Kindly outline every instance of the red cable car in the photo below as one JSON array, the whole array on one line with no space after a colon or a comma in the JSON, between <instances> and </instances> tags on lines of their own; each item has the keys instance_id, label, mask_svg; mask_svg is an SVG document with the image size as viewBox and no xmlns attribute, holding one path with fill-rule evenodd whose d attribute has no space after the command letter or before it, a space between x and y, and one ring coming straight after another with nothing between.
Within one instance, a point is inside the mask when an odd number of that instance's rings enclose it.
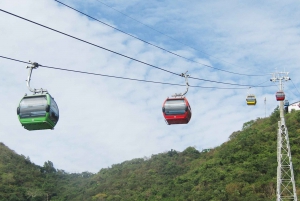
<instances>
[{"instance_id":1,"label":"red cable car","mask_svg":"<svg viewBox=\"0 0 300 201\"><path fill-rule=\"evenodd\" d=\"M283 91L278 91L276 94L276 100L279 101L283 101L285 99L285 95Z\"/></svg>"},{"instance_id":2,"label":"red cable car","mask_svg":"<svg viewBox=\"0 0 300 201\"><path fill-rule=\"evenodd\" d=\"M190 105L189 105L188 101L185 97L175 98L167 98L163 104L163 105L162 109L165 120L168 125L177 124L186 124L190 121L192 114Z\"/></svg>"}]
</instances>

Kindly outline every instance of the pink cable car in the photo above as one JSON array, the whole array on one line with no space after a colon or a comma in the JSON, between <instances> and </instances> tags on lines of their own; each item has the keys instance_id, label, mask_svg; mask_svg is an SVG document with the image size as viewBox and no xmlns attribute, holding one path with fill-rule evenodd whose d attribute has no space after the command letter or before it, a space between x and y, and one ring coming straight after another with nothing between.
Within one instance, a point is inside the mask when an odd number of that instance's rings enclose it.
<instances>
[{"instance_id":1,"label":"pink cable car","mask_svg":"<svg viewBox=\"0 0 300 201\"><path fill-rule=\"evenodd\" d=\"M192 115L191 110L191 108L188 101L184 96L188 91L189 86L188 81L188 79L189 75L187 75L187 71L186 73L182 73L181 76L185 78L186 84L186 91L183 93L176 94L171 98L167 98L164 102L162 108L163 115L167 124L169 125L176 124L187 124L190 120Z\"/></svg>"},{"instance_id":2,"label":"pink cable car","mask_svg":"<svg viewBox=\"0 0 300 201\"><path fill-rule=\"evenodd\" d=\"M180 97L182 98L167 98L164 103L162 109L165 120L168 125L177 124L187 124L190 120L192 115L191 108L189 104L187 99L184 97Z\"/></svg>"},{"instance_id":3,"label":"pink cable car","mask_svg":"<svg viewBox=\"0 0 300 201\"><path fill-rule=\"evenodd\" d=\"M285 95L283 91L278 91L276 94L276 100L279 101L283 101L285 99Z\"/></svg>"}]
</instances>

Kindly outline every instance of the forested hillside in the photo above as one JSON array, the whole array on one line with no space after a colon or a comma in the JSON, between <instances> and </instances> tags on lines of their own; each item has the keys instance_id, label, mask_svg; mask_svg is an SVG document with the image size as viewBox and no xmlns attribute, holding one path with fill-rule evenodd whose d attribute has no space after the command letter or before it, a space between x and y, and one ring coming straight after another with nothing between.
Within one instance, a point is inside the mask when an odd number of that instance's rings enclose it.
<instances>
[{"instance_id":1,"label":"forested hillside","mask_svg":"<svg viewBox=\"0 0 300 201\"><path fill-rule=\"evenodd\" d=\"M34 201L57 200L73 200L78 194L83 193L83 189L92 173L84 172L80 174L69 174L62 170L55 169L52 162L50 161L45 162L43 168L32 163L29 158L22 155L18 155L7 147L2 143L0 143L0 201L28 201L26 200Z\"/></svg>"},{"instance_id":2,"label":"forested hillside","mask_svg":"<svg viewBox=\"0 0 300 201\"><path fill-rule=\"evenodd\" d=\"M146 158L135 159L118 164L113 165L109 168L101 169L96 175L87 172L80 174L71 174L55 169L50 161L46 162L42 168L32 164L28 158L16 154L2 144L0 148L0 171L1 175L0 192L0 200L83 200L132 201L136 200L203 201L274 201L276 196L276 178L277 158L276 154L277 140L277 122L279 118L279 111L276 109L269 118L258 119L250 121L244 124L240 131L233 132L228 141L218 147L200 152L193 147L189 147L182 152L172 150ZM299 196L300 190L300 112L294 112L286 115L286 121L289 133L297 191Z\"/></svg>"}]
</instances>

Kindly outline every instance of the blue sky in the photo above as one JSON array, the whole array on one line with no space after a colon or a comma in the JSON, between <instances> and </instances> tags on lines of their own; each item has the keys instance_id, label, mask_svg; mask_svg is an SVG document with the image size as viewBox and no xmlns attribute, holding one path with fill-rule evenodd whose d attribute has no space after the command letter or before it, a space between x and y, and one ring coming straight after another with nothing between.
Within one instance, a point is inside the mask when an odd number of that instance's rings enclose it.
<instances>
[{"instance_id":1,"label":"blue sky","mask_svg":"<svg viewBox=\"0 0 300 201\"><path fill-rule=\"evenodd\" d=\"M245 100L248 90L244 89L229 90L194 88L190 88L187 97L192 108L193 115L189 125L166 126L160 109L165 99L175 93L183 92L185 87L135 82L40 68L34 70L32 78L32 87L47 89L57 102L60 110L60 119L54 131L39 131L29 132L21 127L16 114L17 105L24 94L29 92L26 86L27 70L25 64L0 59L0 87L2 111L0 126L0 140L19 154L29 156L32 162L41 165L48 160L52 161L55 167L70 172L80 172L84 171L97 172L101 169L130 159L147 157L173 149L181 151L189 146L193 146L200 150L217 146L227 141L231 133L242 128L243 123L265 116L264 97L267 99L266 111L268 116L277 105L275 94L279 87L253 88L249 91L255 94L258 102L255 107L247 106ZM288 70L294 84L299 88L300 36L300 6L299 2L290 0L286 1L188 1L110 1L100 0L104 3L165 34L161 34L119 13L96 0L81 1L63 0L61 1L130 34L197 62L192 62L173 55L144 43L90 19L63 6L52 0L21 0L0 1L0 8L58 30L120 53L176 73L182 73L188 71L191 76L210 80L248 85L255 85L266 82L262 85L271 85L269 72ZM49 66L148 80L184 84L184 79L75 40L0 12L0 55L26 61L30 60ZM290 81L284 85L289 102L299 101L299 93ZM221 87L235 87L226 85L189 79L190 85ZM252 77L227 73L203 66L198 63L237 73L252 74L266 74L266 76Z\"/></svg>"}]
</instances>

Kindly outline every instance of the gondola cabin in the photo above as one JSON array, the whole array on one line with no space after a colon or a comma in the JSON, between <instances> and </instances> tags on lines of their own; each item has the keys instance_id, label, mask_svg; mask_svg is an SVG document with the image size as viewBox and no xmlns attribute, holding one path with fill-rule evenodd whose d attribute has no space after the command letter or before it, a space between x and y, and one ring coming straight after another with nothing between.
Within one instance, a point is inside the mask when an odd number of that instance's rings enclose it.
<instances>
[{"instance_id":1,"label":"gondola cabin","mask_svg":"<svg viewBox=\"0 0 300 201\"><path fill-rule=\"evenodd\" d=\"M285 95L283 91L278 91L276 94L276 100L279 101L283 101L285 99Z\"/></svg>"},{"instance_id":2,"label":"gondola cabin","mask_svg":"<svg viewBox=\"0 0 300 201\"><path fill-rule=\"evenodd\" d=\"M284 101L284 106L287 107L289 106L289 101L287 100Z\"/></svg>"},{"instance_id":3,"label":"gondola cabin","mask_svg":"<svg viewBox=\"0 0 300 201\"><path fill-rule=\"evenodd\" d=\"M185 97L182 97L178 98L167 98L163 104L162 110L165 120L168 125L177 124L187 124L190 120L192 115L191 108L189 104L187 99Z\"/></svg>"},{"instance_id":4,"label":"gondola cabin","mask_svg":"<svg viewBox=\"0 0 300 201\"><path fill-rule=\"evenodd\" d=\"M246 101L247 105L256 105L257 102L256 99L255 95L249 95L246 97Z\"/></svg>"},{"instance_id":5,"label":"gondola cabin","mask_svg":"<svg viewBox=\"0 0 300 201\"><path fill-rule=\"evenodd\" d=\"M35 130L54 129L54 128L57 123L59 119L59 110L57 105L53 98L52 98L50 94L41 94L37 95L33 95L27 96L25 95L20 102L19 105L17 109L17 114L20 122L24 128L31 131L31 130Z\"/></svg>"}]
</instances>

